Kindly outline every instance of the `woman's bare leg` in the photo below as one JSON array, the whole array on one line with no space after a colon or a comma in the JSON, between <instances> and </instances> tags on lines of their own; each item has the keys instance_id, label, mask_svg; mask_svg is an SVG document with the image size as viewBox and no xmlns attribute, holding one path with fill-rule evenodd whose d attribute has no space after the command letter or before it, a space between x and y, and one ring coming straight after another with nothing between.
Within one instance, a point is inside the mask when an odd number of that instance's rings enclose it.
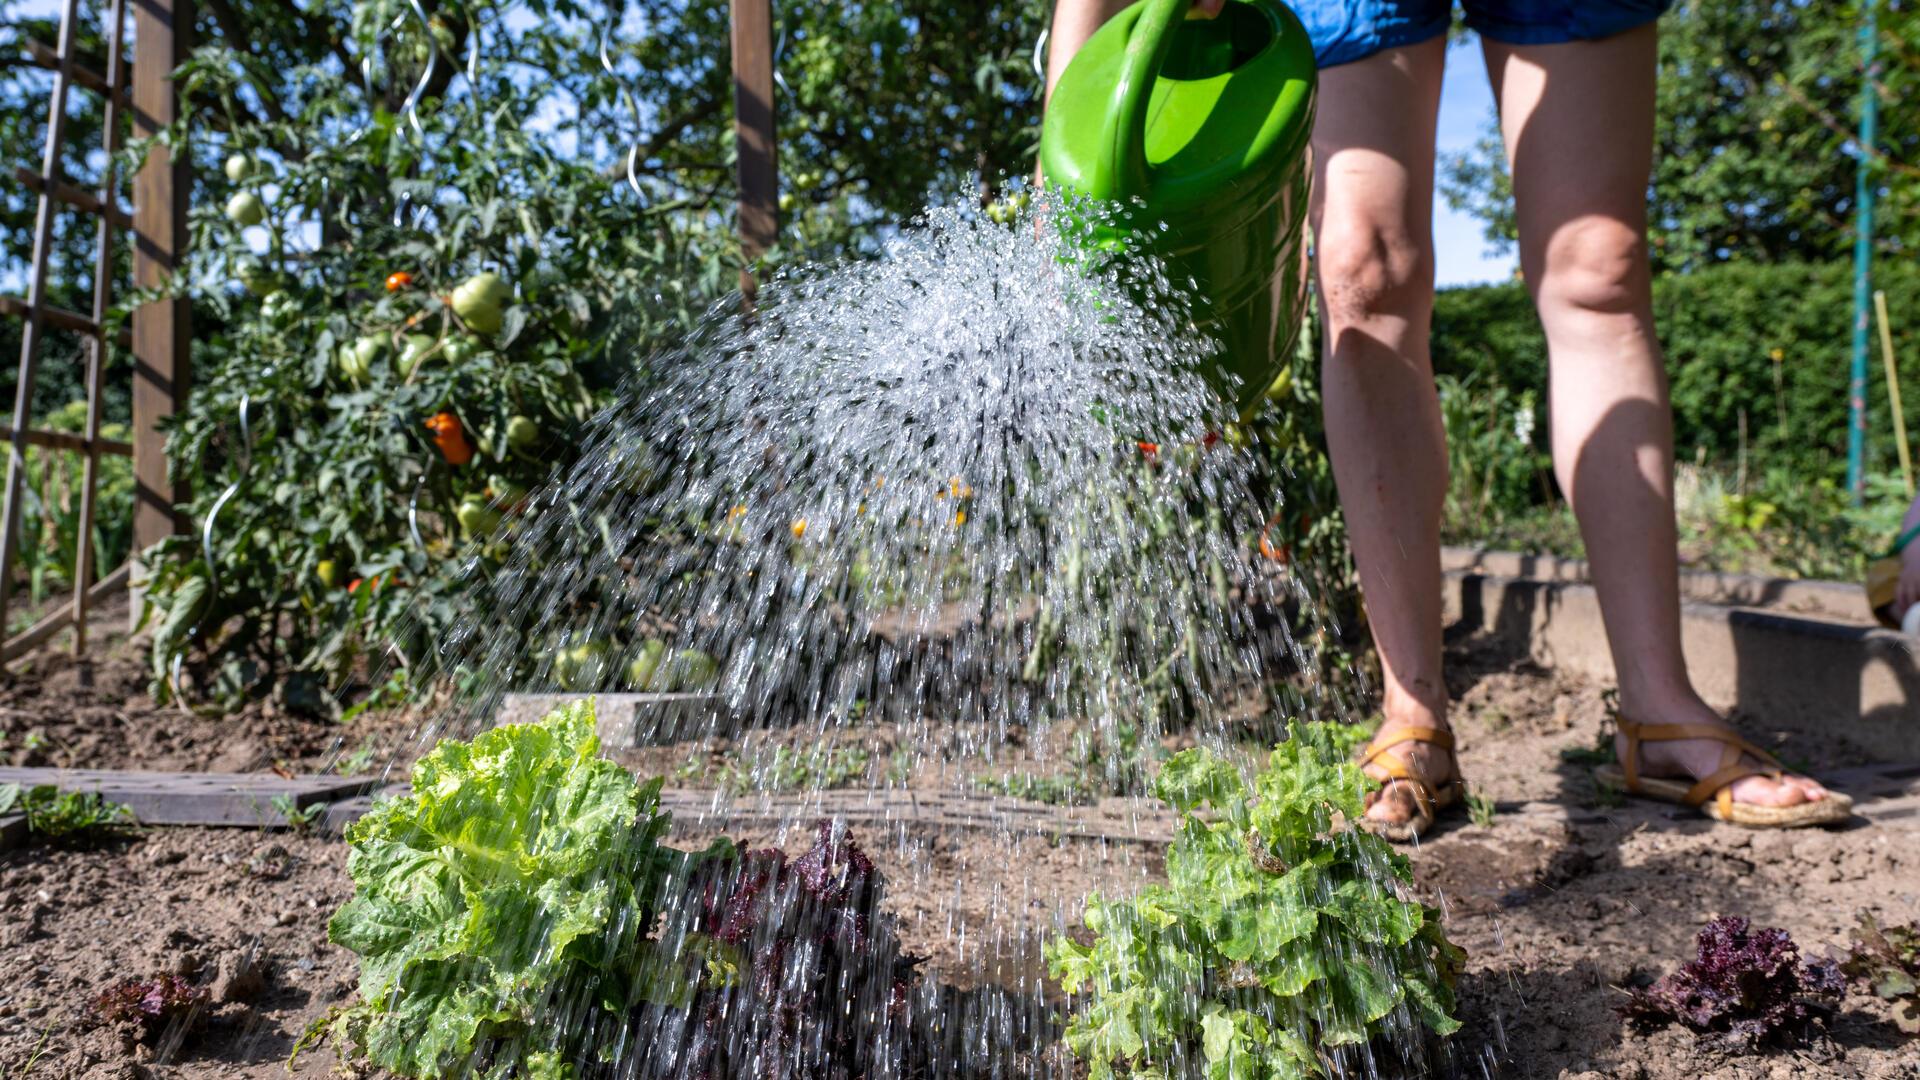
<instances>
[{"instance_id":1,"label":"woman's bare leg","mask_svg":"<svg viewBox=\"0 0 1920 1080\"><path fill-rule=\"evenodd\" d=\"M1513 172L1523 271L1545 329L1551 365L1550 405L1555 472L1580 522L1617 672L1623 714L1643 723L1725 723L1692 688L1681 650L1671 420L1664 366L1653 324L1645 230L1654 122L1657 31L1652 24L1602 40L1518 47L1487 41L1485 51ZM1643 758L1648 774L1706 776L1717 768L1723 746L1708 739L1647 745ZM1737 801L1780 806L1825 796L1811 779L1751 777L1733 785Z\"/></svg>"},{"instance_id":2,"label":"woman's bare leg","mask_svg":"<svg viewBox=\"0 0 1920 1080\"><path fill-rule=\"evenodd\" d=\"M1385 682L1383 742L1396 727L1446 728L1447 696L1441 668L1442 623L1439 527L1447 476L1445 444L1428 349L1434 271L1431 224L1435 131L1445 52L1443 37L1322 71L1314 143L1316 176L1312 209L1326 337L1322 388L1331 458ZM1449 755L1426 744L1408 743L1390 751L1432 783L1455 775ZM1397 823L1413 816L1413 796L1402 785L1390 785L1368 816Z\"/></svg>"}]
</instances>

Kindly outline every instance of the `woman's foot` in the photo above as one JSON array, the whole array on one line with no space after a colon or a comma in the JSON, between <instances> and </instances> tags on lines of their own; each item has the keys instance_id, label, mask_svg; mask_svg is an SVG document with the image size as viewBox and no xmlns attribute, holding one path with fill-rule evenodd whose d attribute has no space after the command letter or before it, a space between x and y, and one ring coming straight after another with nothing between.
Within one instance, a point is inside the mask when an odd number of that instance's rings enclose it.
<instances>
[{"instance_id":1,"label":"woman's foot","mask_svg":"<svg viewBox=\"0 0 1920 1080\"><path fill-rule=\"evenodd\" d=\"M1639 749L1638 772L1646 777L1700 780L1719 770L1727 744L1704 738L1664 741L1642 740ZM1759 775L1745 777L1731 783L1731 796L1734 802L1770 807L1785 807L1824 800L1830 793L1816 781L1803 775L1787 774L1777 778ZM1673 702L1664 708L1622 712L1643 724L1696 724L1732 731L1732 727L1717 713L1698 700ZM1616 756L1624 762L1627 746L1625 735L1615 732ZM1746 756L1739 763L1763 768L1769 764Z\"/></svg>"},{"instance_id":2,"label":"woman's foot","mask_svg":"<svg viewBox=\"0 0 1920 1080\"><path fill-rule=\"evenodd\" d=\"M1452 747L1451 733L1445 722L1401 722L1389 720L1384 721L1369 745L1363 771L1382 786L1369 794L1365 817L1369 826L1393 839L1409 839L1417 833L1416 824L1439 808L1430 804L1423 806L1422 796L1444 804L1455 800L1462 779Z\"/></svg>"}]
</instances>

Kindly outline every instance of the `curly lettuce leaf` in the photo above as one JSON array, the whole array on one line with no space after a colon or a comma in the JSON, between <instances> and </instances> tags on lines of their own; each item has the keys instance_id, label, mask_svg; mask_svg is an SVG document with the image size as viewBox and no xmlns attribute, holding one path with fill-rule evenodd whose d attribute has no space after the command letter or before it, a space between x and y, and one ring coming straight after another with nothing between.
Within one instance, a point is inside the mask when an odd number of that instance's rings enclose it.
<instances>
[{"instance_id":1,"label":"curly lettuce leaf","mask_svg":"<svg viewBox=\"0 0 1920 1080\"><path fill-rule=\"evenodd\" d=\"M360 1004L339 1028L372 1063L406 1076L442 1076L471 1059L484 1042L525 1033L552 996L598 982L602 1002L621 1001L593 973L640 960L619 938L640 920L625 917L653 894L648 875L665 861L656 844L668 822L658 811L659 781L643 786L617 764L597 758L593 705L582 701L557 710L536 724L498 727L467 742L444 741L413 767L411 795L381 803L347 830L355 895L329 922L329 938L361 956ZM528 1048L546 1072L558 1076L562 1058L549 1049Z\"/></svg>"}]
</instances>

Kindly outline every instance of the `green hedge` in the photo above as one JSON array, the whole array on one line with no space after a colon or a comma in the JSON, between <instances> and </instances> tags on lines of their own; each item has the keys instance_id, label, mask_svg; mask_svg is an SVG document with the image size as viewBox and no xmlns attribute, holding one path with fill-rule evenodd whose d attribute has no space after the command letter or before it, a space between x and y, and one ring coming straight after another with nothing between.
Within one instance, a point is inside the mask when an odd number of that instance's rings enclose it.
<instances>
[{"instance_id":1,"label":"green hedge","mask_svg":"<svg viewBox=\"0 0 1920 1080\"><path fill-rule=\"evenodd\" d=\"M1807 479L1844 476L1848 370L1852 330L1852 281L1850 264L1729 264L1655 281L1656 320L1672 380L1678 454L1682 460L1733 461L1739 452L1741 409L1746 409L1749 462L1756 468L1785 466ZM1545 342L1524 287L1516 283L1441 291L1432 325L1435 372L1544 391L1547 372ZM1883 260L1875 269L1875 287L1886 291L1900 367L1908 428L1920 436L1920 266ZM1879 472L1898 468L1876 328L1869 372L1868 469ZM1545 425L1534 437L1545 447Z\"/></svg>"}]
</instances>

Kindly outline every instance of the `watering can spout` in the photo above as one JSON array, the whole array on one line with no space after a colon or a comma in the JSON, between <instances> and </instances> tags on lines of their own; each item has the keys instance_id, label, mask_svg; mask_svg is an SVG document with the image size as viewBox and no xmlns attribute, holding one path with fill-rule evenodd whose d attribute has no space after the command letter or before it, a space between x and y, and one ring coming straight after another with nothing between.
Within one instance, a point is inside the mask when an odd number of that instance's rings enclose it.
<instances>
[{"instance_id":1,"label":"watering can spout","mask_svg":"<svg viewBox=\"0 0 1920 1080\"><path fill-rule=\"evenodd\" d=\"M1297 19L1281 0L1230 0L1214 19L1187 19L1191 0L1140 0L1093 34L1057 82L1043 127L1040 161L1048 181L1097 199L1133 204L1130 229L1166 262L1171 279L1196 283L1196 322L1220 344L1215 384L1247 415L1255 411L1289 359L1307 299L1304 232L1315 82L1311 45Z\"/></svg>"}]
</instances>

